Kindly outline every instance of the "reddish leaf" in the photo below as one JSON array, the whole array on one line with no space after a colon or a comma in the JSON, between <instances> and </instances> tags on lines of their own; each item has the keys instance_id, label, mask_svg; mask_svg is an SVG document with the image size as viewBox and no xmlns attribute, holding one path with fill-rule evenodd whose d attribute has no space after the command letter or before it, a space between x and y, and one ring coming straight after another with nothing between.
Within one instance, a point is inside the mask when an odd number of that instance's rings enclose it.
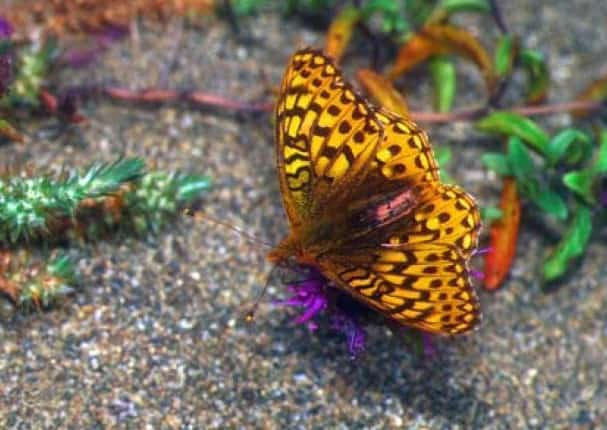
<instances>
[{"instance_id":1,"label":"reddish leaf","mask_svg":"<svg viewBox=\"0 0 607 430\"><path fill-rule=\"evenodd\" d=\"M358 22L360 18L360 13L358 9L353 7L347 7L340 12L331 24L328 30L325 45L325 53L331 57L338 63L350 41L355 26Z\"/></svg>"},{"instance_id":2,"label":"reddish leaf","mask_svg":"<svg viewBox=\"0 0 607 430\"><path fill-rule=\"evenodd\" d=\"M76 101L73 97L66 97L62 99L59 99L47 90L41 89L38 96L42 105L51 113L70 123L78 124L79 123L83 123L87 121L86 117L78 112Z\"/></svg>"},{"instance_id":3,"label":"reddish leaf","mask_svg":"<svg viewBox=\"0 0 607 430\"><path fill-rule=\"evenodd\" d=\"M495 221L491 224L490 235L490 249L486 256L485 265L484 287L488 290L497 290L508 274L515 255L521 214L521 206L516 183L513 178L504 178L500 207L503 215L501 219Z\"/></svg>"},{"instance_id":4,"label":"reddish leaf","mask_svg":"<svg viewBox=\"0 0 607 430\"><path fill-rule=\"evenodd\" d=\"M401 74L407 72L420 62L424 61L433 55L451 53L459 55L473 62L478 66L490 93L494 90L497 81L492 60L477 39L466 30L450 25L427 25L407 41L400 49L395 63L388 73L388 79L394 79Z\"/></svg>"},{"instance_id":5,"label":"reddish leaf","mask_svg":"<svg viewBox=\"0 0 607 430\"><path fill-rule=\"evenodd\" d=\"M53 113L57 112L58 108L58 101L56 97L52 94L46 90L41 89L39 93L39 99L41 103L49 112Z\"/></svg>"},{"instance_id":6,"label":"reddish leaf","mask_svg":"<svg viewBox=\"0 0 607 430\"><path fill-rule=\"evenodd\" d=\"M393 87L392 83L384 77L369 69L359 69L357 73L357 79L377 104L404 117L409 117L409 111L405 97Z\"/></svg>"},{"instance_id":7,"label":"reddish leaf","mask_svg":"<svg viewBox=\"0 0 607 430\"><path fill-rule=\"evenodd\" d=\"M444 46L434 43L430 37L423 30L413 36L404 44L400 47L396 60L394 64L387 74L388 79L393 80L400 75L407 72L419 63L424 61L433 55L449 52Z\"/></svg>"}]
</instances>

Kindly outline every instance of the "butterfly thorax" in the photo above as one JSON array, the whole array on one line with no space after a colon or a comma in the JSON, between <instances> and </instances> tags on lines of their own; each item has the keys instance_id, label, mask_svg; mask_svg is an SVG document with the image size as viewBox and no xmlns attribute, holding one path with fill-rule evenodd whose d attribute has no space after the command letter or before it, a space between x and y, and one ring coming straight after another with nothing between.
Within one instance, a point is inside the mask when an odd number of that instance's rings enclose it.
<instances>
[{"instance_id":1,"label":"butterfly thorax","mask_svg":"<svg viewBox=\"0 0 607 430\"><path fill-rule=\"evenodd\" d=\"M340 232L343 228L340 228L333 220L327 219L327 221L315 223L313 226L305 227L292 227L290 233L273 249L268 254L268 260L274 263L279 263L294 257L300 263L306 265L318 266L318 257L341 245Z\"/></svg>"},{"instance_id":2,"label":"butterfly thorax","mask_svg":"<svg viewBox=\"0 0 607 430\"><path fill-rule=\"evenodd\" d=\"M336 208L325 215L317 218L312 222L305 225L291 226L290 234L279 243L268 255L268 259L275 263L294 257L299 263L318 266L320 257L336 253L345 248L357 248L362 246L376 245L386 240L389 235L392 225L402 225L406 217L418 205L420 196L410 188L404 188L382 195L374 196Z\"/></svg>"}]
</instances>

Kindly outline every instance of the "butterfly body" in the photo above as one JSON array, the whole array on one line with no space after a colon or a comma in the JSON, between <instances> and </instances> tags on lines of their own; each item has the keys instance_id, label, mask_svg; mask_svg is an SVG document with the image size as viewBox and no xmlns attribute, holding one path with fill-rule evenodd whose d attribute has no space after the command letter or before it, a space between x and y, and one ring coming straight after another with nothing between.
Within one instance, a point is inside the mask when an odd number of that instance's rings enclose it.
<instances>
[{"instance_id":1,"label":"butterfly body","mask_svg":"<svg viewBox=\"0 0 607 430\"><path fill-rule=\"evenodd\" d=\"M290 232L268 255L269 260L276 263L291 259L319 270L332 284L357 300L396 322L436 333L455 334L467 331L475 325L480 315L478 300L470 283L467 263L476 247L480 222L477 206L472 198L458 187L440 182L436 163L426 134L413 123L390 112L373 107L354 91L331 60L319 52L308 49L295 52L287 67L276 109L276 144L279 178L284 207L289 220Z\"/></svg>"}]
</instances>

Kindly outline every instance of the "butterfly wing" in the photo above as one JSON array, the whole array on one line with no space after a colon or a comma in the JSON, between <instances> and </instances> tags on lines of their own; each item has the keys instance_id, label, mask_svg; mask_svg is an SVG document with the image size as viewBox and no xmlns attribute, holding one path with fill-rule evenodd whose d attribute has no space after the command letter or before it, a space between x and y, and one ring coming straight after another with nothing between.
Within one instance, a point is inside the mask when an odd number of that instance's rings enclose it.
<instances>
[{"instance_id":1,"label":"butterfly wing","mask_svg":"<svg viewBox=\"0 0 607 430\"><path fill-rule=\"evenodd\" d=\"M340 72L330 60L319 52L307 49L295 53L289 62L283 80L279 98L276 105L276 144L279 178L284 205L291 224L298 225L309 223L337 197L344 199L343 190L356 189L356 184L363 178L362 171L376 153L383 131L380 123L371 112L365 101L344 81Z\"/></svg>"},{"instance_id":2,"label":"butterfly wing","mask_svg":"<svg viewBox=\"0 0 607 430\"><path fill-rule=\"evenodd\" d=\"M383 138L377 153L369 176L365 182L370 186L387 182L397 182L400 187L404 186L411 187L416 185L439 181L439 170L427 134L412 121L402 118L391 112L383 110L376 110L375 115L384 128Z\"/></svg>"},{"instance_id":3,"label":"butterfly wing","mask_svg":"<svg viewBox=\"0 0 607 430\"><path fill-rule=\"evenodd\" d=\"M270 254L275 261L293 252L293 241L308 244L320 239L327 243L307 251L306 261L318 265L324 275L349 294L398 322L432 332L454 334L467 331L475 325L480 315L477 297L471 285L467 263L477 244L480 217L474 200L458 187L440 184L437 165L426 134L413 123L394 114L371 106L349 86L331 60L319 52L307 49L294 53L287 67L276 107L276 133L278 169L283 202L292 226L306 226L302 233L293 234Z\"/></svg>"},{"instance_id":4,"label":"butterfly wing","mask_svg":"<svg viewBox=\"0 0 607 430\"><path fill-rule=\"evenodd\" d=\"M457 186L438 184L430 197L405 218L377 229L337 250L318 259L324 274L343 290L397 322L434 333L455 334L467 331L476 325L480 317L479 302L470 280L468 261L477 244L480 221L478 209L473 199Z\"/></svg>"},{"instance_id":5,"label":"butterfly wing","mask_svg":"<svg viewBox=\"0 0 607 430\"><path fill-rule=\"evenodd\" d=\"M437 243L427 243L413 246L405 245L392 249L377 248L372 252L342 260L336 259L327 264L323 273L353 297L375 309L389 318L399 323L433 333L446 334L458 334L468 331L476 325L480 315L479 301L469 279L466 260L453 245Z\"/></svg>"},{"instance_id":6,"label":"butterfly wing","mask_svg":"<svg viewBox=\"0 0 607 430\"><path fill-rule=\"evenodd\" d=\"M398 226L399 231L388 238L389 242L393 246L401 244L413 245L431 242L454 244L464 259L469 259L477 247L481 223L480 213L474 198L458 186L439 183L433 186L432 190L411 214L410 218L404 226Z\"/></svg>"}]
</instances>

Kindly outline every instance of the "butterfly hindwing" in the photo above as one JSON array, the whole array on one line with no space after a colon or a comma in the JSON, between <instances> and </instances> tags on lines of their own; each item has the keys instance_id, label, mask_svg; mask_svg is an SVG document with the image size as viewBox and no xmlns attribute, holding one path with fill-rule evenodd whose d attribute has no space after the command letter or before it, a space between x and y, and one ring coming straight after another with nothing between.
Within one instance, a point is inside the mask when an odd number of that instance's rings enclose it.
<instances>
[{"instance_id":1,"label":"butterfly hindwing","mask_svg":"<svg viewBox=\"0 0 607 430\"><path fill-rule=\"evenodd\" d=\"M346 292L380 312L388 318L400 323L434 333L457 334L470 330L480 317L478 300L470 282L466 259L460 254L455 246L439 243L426 243L415 245L404 245L397 247L378 247L374 249L364 249L364 254L354 254L346 258L336 258L330 261L323 261L327 268L331 279Z\"/></svg>"},{"instance_id":2,"label":"butterfly hindwing","mask_svg":"<svg viewBox=\"0 0 607 430\"><path fill-rule=\"evenodd\" d=\"M480 312L477 297L471 285L468 261L477 244L480 225L480 215L474 199L457 186L434 183L427 190L423 199L403 218L388 220L365 236L361 236L324 256L321 263L326 266L325 272L339 287L377 309L390 318L401 323L433 332L453 334L469 330L479 320Z\"/></svg>"},{"instance_id":3,"label":"butterfly hindwing","mask_svg":"<svg viewBox=\"0 0 607 430\"><path fill-rule=\"evenodd\" d=\"M433 241L454 244L464 258L470 258L473 252L477 247L478 237L481 225L481 220L477 205L473 198L458 186L439 183L433 187L431 194L411 214L411 221L407 227L400 230L397 234L390 238L390 242L406 244L427 243Z\"/></svg>"}]
</instances>

